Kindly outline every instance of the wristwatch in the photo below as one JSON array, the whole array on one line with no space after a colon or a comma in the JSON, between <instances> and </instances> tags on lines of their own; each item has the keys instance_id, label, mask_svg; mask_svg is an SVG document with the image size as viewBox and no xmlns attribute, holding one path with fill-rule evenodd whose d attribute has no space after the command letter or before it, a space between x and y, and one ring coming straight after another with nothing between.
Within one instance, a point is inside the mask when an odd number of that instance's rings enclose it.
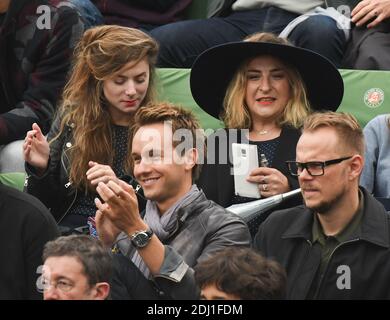
<instances>
[{"instance_id":1,"label":"wristwatch","mask_svg":"<svg viewBox=\"0 0 390 320\"><path fill-rule=\"evenodd\" d=\"M149 229L142 231L138 231L131 235L130 238L133 245L137 248L142 248L146 246L149 242L153 234L153 231Z\"/></svg>"}]
</instances>

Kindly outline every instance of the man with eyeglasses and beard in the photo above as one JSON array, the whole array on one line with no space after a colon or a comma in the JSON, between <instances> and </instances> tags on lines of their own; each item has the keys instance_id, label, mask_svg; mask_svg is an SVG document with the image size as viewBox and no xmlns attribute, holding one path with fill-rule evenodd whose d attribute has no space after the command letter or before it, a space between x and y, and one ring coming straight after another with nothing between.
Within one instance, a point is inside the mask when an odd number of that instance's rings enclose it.
<instances>
[{"instance_id":1,"label":"man with eyeglasses and beard","mask_svg":"<svg viewBox=\"0 0 390 320\"><path fill-rule=\"evenodd\" d=\"M290 173L298 177L305 205L296 207L273 213L260 227L254 241L254 247L267 257L271 257L278 261L287 270L287 299L390 299L390 292L388 285L390 281L390 230L389 216L381 204L363 188L359 186L359 179L364 163L364 139L361 128L353 116L342 113L327 112L313 114L306 119L301 136L297 144L296 161L287 161Z\"/></svg>"}]
</instances>

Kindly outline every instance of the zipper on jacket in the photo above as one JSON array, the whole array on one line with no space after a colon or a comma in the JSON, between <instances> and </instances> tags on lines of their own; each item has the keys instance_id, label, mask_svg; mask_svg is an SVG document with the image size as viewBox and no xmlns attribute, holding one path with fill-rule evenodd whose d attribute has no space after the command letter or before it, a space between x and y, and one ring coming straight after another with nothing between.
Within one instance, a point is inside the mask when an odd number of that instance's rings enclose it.
<instances>
[{"instance_id":1,"label":"zipper on jacket","mask_svg":"<svg viewBox=\"0 0 390 320\"><path fill-rule=\"evenodd\" d=\"M141 188L142 188L141 185L137 184L136 188L135 189L135 190L136 195ZM142 197L141 194L140 196Z\"/></svg>"},{"instance_id":2,"label":"zipper on jacket","mask_svg":"<svg viewBox=\"0 0 390 320\"><path fill-rule=\"evenodd\" d=\"M61 163L67 175L68 176L69 176L69 172L67 167L66 166L64 162L64 158L65 156L70 164L70 161L65 150L63 152L63 155L61 155Z\"/></svg>"},{"instance_id":3,"label":"zipper on jacket","mask_svg":"<svg viewBox=\"0 0 390 320\"><path fill-rule=\"evenodd\" d=\"M24 183L24 187L27 187L28 185L28 181L30 177L30 175L26 174L26 175Z\"/></svg>"},{"instance_id":4,"label":"zipper on jacket","mask_svg":"<svg viewBox=\"0 0 390 320\"><path fill-rule=\"evenodd\" d=\"M75 189L75 193L73 198L70 204L64 213L58 221L58 225L60 224L67 214L72 206L73 206L76 200L78 192L77 189ZM63 152L61 156L61 162L62 166L66 173L69 178L69 173L68 169L65 164L64 159L65 156L70 163L66 150L63 150ZM72 182L69 180L64 186L67 190L72 184ZM69 127L69 131L71 131L71 130Z\"/></svg>"},{"instance_id":5,"label":"zipper on jacket","mask_svg":"<svg viewBox=\"0 0 390 320\"><path fill-rule=\"evenodd\" d=\"M76 200L78 192L77 193L77 189L75 189L75 193L72 201L65 212L64 213L58 221L57 224L59 225L65 217L69 211L71 207L72 207ZM68 185L70 183L69 181Z\"/></svg>"},{"instance_id":6,"label":"zipper on jacket","mask_svg":"<svg viewBox=\"0 0 390 320\"><path fill-rule=\"evenodd\" d=\"M313 297L313 300L316 300L320 292L321 286L323 282L323 280L328 270L328 268L331 262L332 257L336 250L342 246L348 244L359 241L361 239L357 238L355 239L353 239L340 244L337 246L335 248L332 252L329 258L329 260L322 275L321 276L317 289Z\"/></svg>"}]
</instances>

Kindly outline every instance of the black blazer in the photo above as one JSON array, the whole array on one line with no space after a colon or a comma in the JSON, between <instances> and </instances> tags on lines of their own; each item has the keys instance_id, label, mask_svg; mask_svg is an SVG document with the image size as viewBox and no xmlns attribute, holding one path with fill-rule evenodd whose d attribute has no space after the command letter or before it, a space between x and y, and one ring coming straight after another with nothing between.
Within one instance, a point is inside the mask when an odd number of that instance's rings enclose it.
<instances>
[{"instance_id":1,"label":"black blazer","mask_svg":"<svg viewBox=\"0 0 390 320\"><path fill-rule=\"evenodd\" d=\"M226 134L227 129L222 129L209 136L208 140L208 145L207 156L199 178L197 184L204 192L208 199L212 200L224 207L231 206L234 195L234 178L232 172L233 165L229 156L231 153L232 143L236 142L239 143L241 142L239 129L236 141L232 141L232 137ZM272 167L277 169L287 177L291 190L298 188L300 187L296 178L290 176L285 161L290 160L295 160L296 156L296 147L300 134L300 130L286 126L282 128L280 139L280 143L273 160ZM224 150L229 150L227 154L218 155L219 146L224 143L229 147ZM298 202L294 199L294 203L287 201L282 205L283 207L296 205L302 203L300 198ZM220 156L226 156L228 161L224 164L219 164ZM210 163L214 157L213 154L215 154L215 161ZM215 145L211 144L210 141L215 141ZM280 205L275 209L281 209Z\"/></svg>"}]
</instances>

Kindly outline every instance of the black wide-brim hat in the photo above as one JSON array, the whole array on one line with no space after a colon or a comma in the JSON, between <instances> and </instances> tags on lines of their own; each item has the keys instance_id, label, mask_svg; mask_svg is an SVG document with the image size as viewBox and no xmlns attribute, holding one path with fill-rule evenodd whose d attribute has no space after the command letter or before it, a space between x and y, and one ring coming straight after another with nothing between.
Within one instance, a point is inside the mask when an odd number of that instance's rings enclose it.
<instances>
[{"instance_id":1,"label":"black wide-brim hat","mask_svg":"<svg viewBox=\"0 0 390 320\"><path fill-rule=\"evenodd\" d=\"M338 70L333 63L323 56L310 50L288 45L263 42L241 42L231 42L213 47L203 52L195 61L192 68L190 78L190 85L192 94L194 99L203 110L212 116L217 118L222 110L224 97L228 86L239 66L247 59L254 58L260 55L268 55L279 58L283 62L296 68L303 80L306 87L307 96L313 110L323 110L336 111L342 101L344 90L344 85L343 80Z\"/></svg>"}]
</instances>

